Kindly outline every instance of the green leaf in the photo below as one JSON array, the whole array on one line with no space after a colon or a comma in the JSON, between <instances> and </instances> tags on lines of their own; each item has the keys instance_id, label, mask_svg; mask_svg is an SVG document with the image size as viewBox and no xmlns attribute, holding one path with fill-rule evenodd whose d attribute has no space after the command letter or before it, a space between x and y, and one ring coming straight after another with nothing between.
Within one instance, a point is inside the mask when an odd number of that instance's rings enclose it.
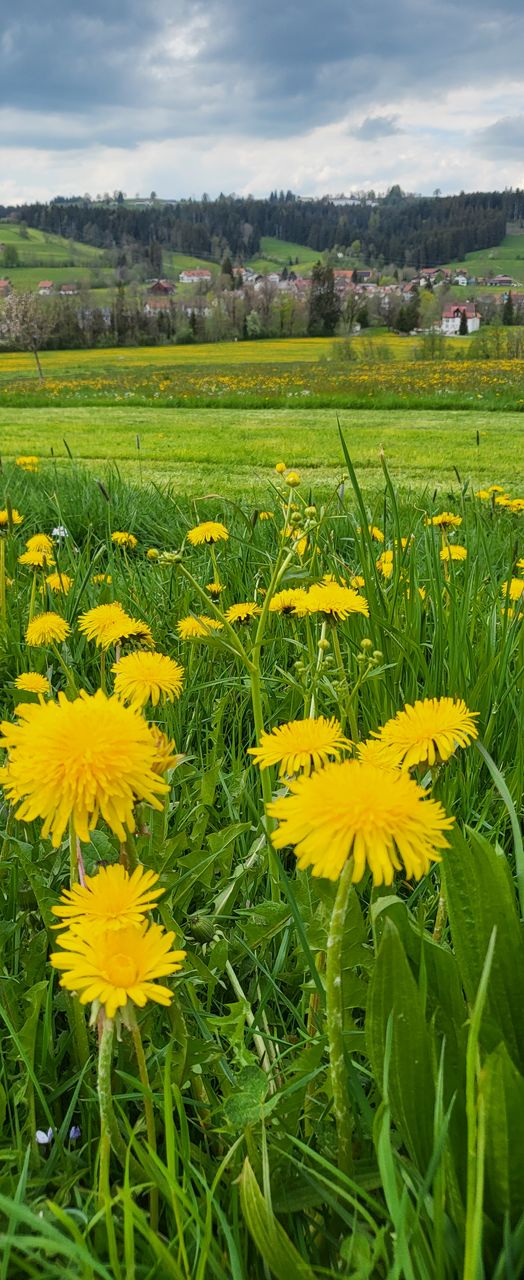
<instances>
[{"instance_id":1,"label":"green leaf","mask_svg":"<svg viewBox=\"0 0 524 1280\"><path fill-rule=\"evenodd\" d=\"M509 1214L512 1221L516 1220L522 1212L522 1195L524 1160L524 1078L517 1070L510 1058L505 1046L501 1044L486 1060L482 1073L480 1087L484 1094L486 1111L486 1182L487 1188L486 1205L489 1211L502 1215Z\"/></svg>"},{"instance_id":2,"label":"green leaf","mask_svg":"<svg viewBox=\"0 0 524 1280\"><path fill-rule=\"evenodd\" d=\"M303 1259L274 1215L272 1209L260 1190L250 1163L246 1157L240 1178L240 1194L242 1211L249 1231L267 1267L280 1280L314 1280L314 1273L308 1263Z\"/></svg>"},{"instance_id":3,"label":"green leaf","mask_svg":"<svg viewBox=\"0 0 524 1280\"><path fill-rule=\"evenodd\" d=\"M453 943L465 991L470 1004L474 1004L492 931L496 927L496 941L480 1040L486 1049L492 1050L503 1040L516 1065L524 1070L524 939L517 909L515 893L506 858L478 833L467 831L467 838L455 829L450 836L450 846L445 855L442 865Z\"/></svg>"},{"instance_id":4,"label":"green leaf","mask_svg":"<svg viewBox=\"0 0 524 1280\"><path fill-rule=\"evenodd\" d=\"M267 1074L260 1068L254 1065L245 1067L239 1074L235 1091L227 1098L224 1104L224 1112L228 1123L237 1129L243 1129L248 1126L256 1124L260 1121L268 1085Z\"/></svg>"},{"instance_id":5,"label":"green leaf","mask_svg":"<svg viewBox=\"0 0 524 1280\"><path fill-rule=\"evenodd\" d=\"M377 1081L383 1081L388 1025L391 1019L391 1052L388 1079L384 1086L389 1096L392 1115L413 1158L423 1172L428 1166L433 1147L433 1125L435 1093L432 1069L432 1046L419 990L407 959L398 930L387 920L369 988L366 1028L368 1051Z\"/></svg>"}]
</instances>

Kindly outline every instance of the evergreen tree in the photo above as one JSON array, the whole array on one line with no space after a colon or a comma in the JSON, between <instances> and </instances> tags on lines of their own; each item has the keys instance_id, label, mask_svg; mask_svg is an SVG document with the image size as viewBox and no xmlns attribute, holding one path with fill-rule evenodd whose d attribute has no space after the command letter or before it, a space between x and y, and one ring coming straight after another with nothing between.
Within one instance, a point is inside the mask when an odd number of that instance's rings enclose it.
<instances>
[{"instance_id":1,"label":"evergreen tree","mask_svg":"<svg viewBox=\"0 0 524 1280\"><path fill-rule=\"evenodd\" d=\"M464 308L461 313L460 323L459 328L459 336L466 336L468 333L468 327L466 310Z\"/></svg>"},{"instance_id":2,"label":"evergreen tree","mask_svg":"<svg viewBox=\"0 0 524 1280\"><path fill-rule=\"evenodd\" d=\"M339 319L340 311L340 305L335 290L333 267L317 263L312 271L309 309L308 336L333 336Z\"/></svg>"},{"instance_id":3,"label":"evergreen tree","mask_svg":"<svg viewBox=\"0 0 524 1280\"><path fill-rule=\"evenodd\" d=\"M512 294L510 290L504 303L502 314L502 321L503 325L510 326L515 323L514 306Z\"/></svg>"}]
</instances>

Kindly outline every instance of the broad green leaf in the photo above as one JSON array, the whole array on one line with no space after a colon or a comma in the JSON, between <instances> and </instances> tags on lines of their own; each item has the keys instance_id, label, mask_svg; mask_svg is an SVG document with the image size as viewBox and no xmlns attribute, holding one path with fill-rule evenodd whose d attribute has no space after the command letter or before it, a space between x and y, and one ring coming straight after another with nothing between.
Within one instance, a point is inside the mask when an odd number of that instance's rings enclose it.
<instances>
[{"instance_id":1,"label":"broad green leaf","mask_svg":"<svg viewBox=\"0 0 524 1280\"><path fill-rule=\"evenodd\" d=\"M267 1267L278 1280L314 1280L314 1273L308 1263L303 1259L274 1215L272 1209L260 1190L250 1163L246 1157L240 1178L240 1194L242 1210L248 1229Z\"/></svg>"},{"instance_id":2,"label":"broad green leaf","mask_svg":"<svg viewBox=\"0 0 524 1280\"><path fill-rule=\"evenodd\" d=\"M513 1222L522 1214L524 1165L524 1079L511 1060L505 1047L502 1043L487 1059L483 1068L480 1087L484 1094L486 1111L486 1181L487 1187L486 1208L489 1213L495 1212L501 1215L509 1214Z\"/></svg>"},{"instance_id":3,"label":"broad green leaf","mask_svg":"<svg viewBox=\"0 0 524 1280\"><path fill-rule=\"evenodd\" d=\"M259 1122L263 1112L263 1106L268 1086L268 1079L266 1073L259 1067L255 1065L245 1067L239 1074L234 1092L227 1098L224 1104L224 1113L229 1124L238 1129L242 1129Z\"/></svg>"},{"instance_id":4,"label":"broad green leaf","mask_svg":"<svg viewBox=\"0 0 524 1280\"><path fill-rule=\"evenodd\" d=\"M392 1045L387 1087L393 1118L410 1153L422 1171L427 1169L433 1146L433 1124L435 1093L432 1069L432 1047L419 990L406 956L398 930L388 920L369 987L366 1027L368 1051L377 1081L381 1083L383 1076L388 1022L392 1019Z\"/></svg>"},{"instance_id":5,"label":"broad green leaf","mask_svg":"<svg viewBox=\"0 0 524 1280\"><path fill-rule=\"evenodd\" d=\"M479 834L468 831L467 838L455 829L450 835L450 847L445 853L442 865L453 943L465 991L470 1004L474 1003L493 927L497 929L496 942L481 1035L483 1045L490 1051L503 1039L516 1065L522 1070L524 1066L524 939L517 909L515 894L506 859Z\"/></svg>"}]
</instances>

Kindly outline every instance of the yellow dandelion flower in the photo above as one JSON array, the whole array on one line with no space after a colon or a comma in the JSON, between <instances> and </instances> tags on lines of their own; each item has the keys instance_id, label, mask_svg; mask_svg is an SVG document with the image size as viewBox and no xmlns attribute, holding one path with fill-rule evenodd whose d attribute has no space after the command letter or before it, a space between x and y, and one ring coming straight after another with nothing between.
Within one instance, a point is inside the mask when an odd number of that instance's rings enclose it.
<instances>
[{"instance_id":1,"label":"yellow dandelion flower","mask_svg":"<svg viewBox=\"0 0 524 1280\"><path fill-rule=\"evenodd\" d=\"M0 509L0 528L8 527L10 522L8 508ZM11 508L11 522L13 526L18 526L23 522L24 518L15 508Z\"/></svg>"},{"instance_id":2,"label":"yellow dandelion flower","mask_svg":"<svg viewBox=\"0 0 524 1280\"><path fill-rule=\"evenodd\" d=\"M82 1004L96 1001L104 1010L107 1018L113 1018L116 1012L130 1003L143 1007L149 1000L167 1006L172 1000L172 991L165 986L156 983L155 979L171 975L180 971L186 952L172 949L174 934L163 930L161 926L144 921L140 924L106 931L95 930L92 936L70 932L60 938L63 950L51 954L51 966L61 971L60 986L77 993Z\"/></svg>"},{"instance_id":3,"label":"yellow dandelion flower","mask_svg":"<svg viewBox=\"0 0 524 1280\"><path fill-rule=\"evenodd\" d=\"M524 511L524 499L520 498L516 498L511 500L507 505L507 509L514 514L522 514Z\"/></svg>"},{"instance_id":4,"label":"yellow dandelion flower","mask_svg":"<svg viewBox=\"0 0 524 1280\"><path fill-rule=\"evenodd\" d=\"M48 575L45 580L47 585L51 591L67 595L73 585L73 579L65 573L56 572L55 573Z\"/></svg>"},{"instance_id":5,"label":"yellow dandelion flower","mask_svg":"<svg viewBox=\"0 0 524 1280\"><path fill-rule=\"evenodd\" d=\"M491 496L491 491L489 490L481 489L474 494L479 499L483 501L490 500Z\"/></svg>"},{"instance_id":6,"label":"yellow dandelion flower","mask_svg":"<svg viewBox=\"0 0 524 1280\"><path fill-rule=\"evenodd\" d=\"M111 535L112 542L116 545L123 548L134 549L137 545L137 538L129 532L125 531L114 531Z\"/></svg>"},{"instance_id":7,"label":"yellow dandelion flower","mask_svg":"<svg viewBox=\"0 0 524 1280\"><path fill-rule=\"evenodd\" d=\"M491 493L504 493L504 491L503 486L501 486L496 484L494 485L489 486L488 492Z\"/></svg>"},{"instance_id":8,"label":"yellow dandelion flower","mask_svg":"<svg viewBox=\"0 0 524 1280\"><path fill-rule=\"evenodd\" d=\"M394 768L399 768L398 750L376 739L370 738L359 743L356 748L356 753L359 760L379 767Z\"/></svg>"},{"instance_id":9,"label":"yellow dandelion flower","mask_svg":"<svg viewBox=\"0 0 524 1280\"><path fill-rule=\"evenodd\" d=\"M41 695L49 694L51 690L51 686L48 678L41 674L36 672L26 672L17 676L14 682L15 686L18 690Z\"/></svg>"},{"instance_id":10,"label":"yellow dandelion flower","mask_svg":"<svg viewBox=\"0 0 524 1280\"><path fill-rule=\"evenodd\" d=\"M22 822L43 818L42 836L58 846L71 818L79 838L86 841L101 816L122 842L135 829L134 804L142 799L158 809L162 807L158 797L167 791L167 786L154 771L155 744L147 724L138 713L98 690L92 697L83 691L75 701L68 701L63 693L58 695L58 701L20 708L21 724L2 723L3 746L8 749L8 762L2 773L2 785L8 798L19 806L15 814Z\"/></svg>"},{"instance_id":11,"label":"yellow dandelion flower","mask_svg":"<svg viewBox=\"0 0 524 1280\"><path fill-rule=\"evenodd\" d=\"M426 517L425 524L437 527L443 529L460 526L462 522L462 517L449 512L443 512L431 517Z\"/></svg>"},{"instance_id":12,"label":"yellow dandelion flower","mask_svg":"<svg viewBox=\"0 0 524 1280\"><path fill-rule=\"evenodd\" d=\"M427 797L427 793L406 773L398 769L382 767L358 760L346 760L339 763L329 763L322 770L289 782L290 795L276 799L267 808L268 815L281 823L271 838L277 850L293 844L299 868L311 866L313 875L335 880L339 877L348 858L354 857L353 882L361 880L368 865L375 885L392 884L395 871L405 868L405 875L417 879L428 872L431 862L440 860L440 850L448 845L444 832L452 826L454 820L448 817L440 803Z\"/></svg>"},{"instance_id":13,"label":"yellow dandelion flower","mask_svg":"<svg viewBox=\"0 0 524 1280\"><path fill-rule=\"evenodd\" d=\"M227 541L229 537L228 529L222 523L218 522L209 521L201 523L188 531L187 538L190 543L195 546L205 544L212 545L219 541Z\"/></svg>"},{"instance_id":14,"label":"yellow dandelion flower","mask_svg":"<svg viewBox=\"0 0 524 1280\"><path fill-rule=\"evenodd\" d=\"M345 620L352 612L368 617L370 613L366 599L351 588L341 586L335 583L323 583L314 585L304 594L304 598L298 601L294 611L300 616L309 615L318 613L331 620Z\"/></svg>"},{"instance_id":15,"label":"yellow dandelion flower","mask_svg":"<svg viewBox=\"0 0 524 1280\"><path fill-rule=\"evenodd\" d=\"M226 612L225 616L227 620L231 625L248 623L261 613L261 609L259 605L254 602L245 602L230 606Z\"/></svg>"},{"instance_id":16,"label":"yellow dandelion flower","mask_svg":"<svg viewBox=\"0 0 524 1280\"><path fill-rule=\"evenodd\" d=\"M160 730L156 724L150 724L150 729L154 744L155 751L153 767L153 771L162 776L170 770L175 768L186 758L182 755L176 753L175 743L171 740Z\"/></svg>"},{"instance_id":17,"label":"yellow dandelion flower","mask_svg":"<svg viewBox=\"0 0 524 1280\"><path fill-rule=\"evenodd\" d=\"M514 602L521 600L524 593L524 579L514 577L513 576L509 582L504 582L501 589L503 594L508 596L511 601Z\"/></svg>"},{"instance_id":18,"label":"yellow dandelion flower","mask_svg":"<svg viewBox=\"0 0 524 1280\"><path fill-rule=\"evenodd\" d=\"M273 613L290 614L294 612L296 606L300 604L306 593L303 588L288 588L276 593L272 598L269 604L269 612Z\"/></svg>"},{"instance_id":19,"label":"yellow dandelion flower","mask_svg":"<svg viewBox=\"0 0 524 1280\"><path fill-rule=\"evenodd\" d=\"M92 576L91 580L92 584L97 585L105 585L103 584L111 585L112 581L112 575L107 573L99 573Z\"/></svg>"},{"instance_id":20,"label":"yellow dandelion flower","mask_svg":"<svg viewBox=\"0 0 524 1280\"><path fill-rule=\"evenodd\" d=\"M350 586L355 590L359 590L365 587L365 580L363 576L359 575L355 575L350 578Z\"/></svg>"},{"instance_id":21,"label":"yellow dandelion flower","mask_svg":"<svg viewBox=\"0 0 524 1280\"><path fill-rule=\"evenodd\" d=\"M163 654L138 650L125 656L111 667L115 675L114 692L120 700L135 707L143 707L149 700L155 706L161 701L178 699L182 691L184 671L181 665L173 659Z\"/></svg>"},{"instance_id":22,"label":"yellow dandelion flower","mask_svg":"<svg viewBox=\"0 0 524 1280\"><path fill-rule=\"evenodd\" d=\"M129 617L118 602L96 606L79 617L78 625L79 629L89 640L94 640L98 647L105 649L129 639L153 646L153 640L150 629L146 623Z\"/></svg>"},{"instance_id":23,"label":"yellow dandelion flower","mask_svg":"<svg viewBox=\"0 0 524 1280\"><path fill-rule=\"evenodd\" d=\"M384 551L376 562L377 567L382 576L388 579L392 577L394 569L393 556L393 551Z\"/></svg>"},{"instance_id":24,"label":"yellow dandelion flower","mask_svg":"<svg viewBox=\"0 0 524 1280\"><path fill-rule=\"evenodd\" d=\"M275 470L278 475L282 475L286 472L287 468L285 462L278 462L275 466Z\"/></svg>"},{"instance_id":25,"label":"yellow dandelion flower","mask_svg":"<svg viewBox=\"0 0 524 1280\"><path fill-rule=\"evenodd\" d=\"M44 533L38 533L31 536L26 542L26 547L29 551L44 552L50 555L53 553L53 542L51 537Z\"/></svg>"},{"instance_id":26,"label":"yellow dandelion flower","mask_svg":"<svg viewBox=\"0 0 524 1280\"><path fill-rule=\"evenodd\" d=\"M25 635L26 643L31 647L46 646L55 643L62 643L70 633L70 626L64 619L54 612L48 612L35 616L28 625Z\"/></svg>"},{"instance_id":27,"label":"yellow dandelion flower","mask_svg":"<svg viewBox=\"0 0 524 1280\"><path fill-rule=\"evenodd\" d=\"M448 562L451 560L455 562L466 561L468 553L465 547L458 545L447 545L442 548L440 552L440 559L444 562Z\"/></svg>"},{"instance_id":28,"label":"yellow dandelion flower","mask_svg":"<svg viewBox=\"0 0 524 1280\"><path fill-rule=\"evenodd\" d=\"M177 624L177 630L180 636L183 640L192 639L208 639L212 637L214 633L223 629L223 624L217 620L206 615L194 616L190 615L182 619Z\"/></svg>"},{"instance_id":29,"label":"yellow dandelion flower","mask_svg":"<svg viewBox=\"0 0 524 1280\"><path fill-rule=\"evenodd\" d=\"M38 471L39 460L37 456L31 455L16 457L16 465L21 469L29 473L34 473Z\"/></svg>"},{"instance_id":30,"label":"yellow dandelion flower","mask_svg":"<svg viewBox=\"0 0 524 1280\"><path fill-rule=\"evenodd\" d=\"M524 571L524 556L517 561L516 567Z\"/></svg>"},{"instance_id":31,"label":"yellow dandelion flower","mask_svg":"<svg viewBox=\"0 0 524 1280\"><path fill-rule=\"evenodd\" d=\"M218 581L214 581L206 584L206 589L212 598L213 599L217 599L224 590L224 586Z\"/></svg>"},{"instance_id":32,"label":"yellow dandelion flower","mask_svg":"<svg viewBox=\"0 0 524 1280\"><path fill-rule=\"evenodd\" d=\"M95 876L86 875L84 884L75 884L63 890L59 904L53 906L52 911L61 921L60 927L71 927L85 923L111 929L140 924L146 914L156 906L158 898L165 892L159 885L159 877L155 871L139 866L131 874L121 865L117 863L99 869Z\"/></svg>"},{"instance_id":33,"label":"yellow dandelion flower","mask_svg":"<svg viewBox=\"0 0 524 1280\"><path fill-rule=\"evenodd\" d=\"M330 757L339 758L341 751L350 748L351 744L342 732L341 724L334 718L321 717L295 721L276 727L271 731L262 733L259 746L248 749L248 754L252 755L255 763L263 770L278 763L280 777L293 775L303 771L308 774L314 769L321 768Z\"/></svg>"},{"instance_id":34,"label":"yellow dandelion flower","mask_svg":"<svg viewBox=\"0 0 524 1280\"><path fill-rule=\"evenodd\" d=\"M376 541L380 543L384 543L384 534L381 529L371 524L368 526L368 530L371 537ZM357 533L360 534L362 533L362 527L357 527Z\"/></svg>"},{"instance_id":35,"label":"yellow dandelion flower","mask_svg":"<svg viewBox=\"0 0 524 1280\"><path fill-rule=\"evenodd\" d=\"M455 700L451 697L420 699L413 704L408 704L372 736L377 737L382 743L397 748L398 760L406 770L416 765L426 763L432 766L441 761L446 761L458 747L467 747L479 735L475 721L479 712L471 712L462 699Z\"/></svg>"},{"instance_id":36,"label":"yellow dandelion flower","mask_svg":"<svg viewBox=\"0 0 524 1280\"><path fill-rule=\"evenodd\" d=\"M274 518L274 511L258 511L258 519L261 521L265 521L270 520Z\"/></svg>"},{"instance_id":37,"label":"yellow dandelion flower","mask_svg":"<svg viewBox=\"0 0 524 1280\"><path fill-rule=\"evenodd\" d=\"M45 551L28 550L18 556L18 562L23 565L26 565L33 568L42 568L49 567L55 564L54 557Z\"/></svg>"},{"instance_id":38,"label":"yellow dandelion flower","mask_svg":"<svg viewBox=\"0 0 524 1280\"><path fill-rule=\"evenodd\" d=\"M292 488L300 486L300 475L295 471L291 471L285 476L285 481L288 486Z\"/></svg>"}]
</instances>

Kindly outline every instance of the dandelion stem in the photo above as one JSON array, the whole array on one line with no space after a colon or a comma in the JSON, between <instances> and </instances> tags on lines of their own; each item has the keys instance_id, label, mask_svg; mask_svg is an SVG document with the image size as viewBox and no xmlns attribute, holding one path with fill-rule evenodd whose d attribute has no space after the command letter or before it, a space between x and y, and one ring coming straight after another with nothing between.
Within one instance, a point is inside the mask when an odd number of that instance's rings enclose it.
<instances>
[{"instance_id":1,"label":"dandelion stem","mask_svg":"<svg viewBox=\"0 0 524 1280\"><path fill-rule=\"evenodd\" d=\"M114 1025L113 1020L105 1017L103 1025L99 1048L98 1071L98 1080L97 1085L100 1111L101 1137L105 1135L109 1138L111 1146L124 1168L127 1156L126 1147L118 1126L113 1107L111 1081L112 1055L113 1047Z\"/></svg>"},{"instance_id":2,"label":"dandelion stem","mask_svg":"<svg viewBox=\"0 0 524 1280\"><path fill-rule=\"evenodd\" d=\"M157 1151L155 1122L151 1088L141 1034L132 1005L128 1019L134 1046L140 1078L144 1093L144 1109L146 1121L147 1137L150 1150L155 1156ZM150 1211L151 1227L154 1232L158 1229L159 1204L158 1187L153 1185L150 1190Z\"/></svg>"},{"instance_id":3,"label":"dandelion stem","mask_svg":"<svg viewBox=\"0 0 524 1280\"><path fill-rule=\"evenodd\" d=\"M344 1015L342 977L342 950L347 908L352 887L353 859L349 858L345 865L339 881L331 918L327 943L326 972L326 995L327 1029L334 1111L338 1141L338 1165L340 1170L349 1175L353 1167L352 1147L353 1119L347 1088L347 1074L344 1047Z\"/></svg>"},{"instance_id":4,"label":"dandelion stem","mask_svg":"<svg viewBox=\"0 0 524 1280\"><path fill-rule=\"evenodd\" d=\"M66 691L74 696L72 697L77 697L78 691L73 674L60 653L59 649L55 643L51 643L50 647L66 677Z\"/></svg>"},{"instance_id":5,"label":"dandelion stem","mask_svg":"<svg viewBox=\"0 0 524 1280\"><path fill-rule=\"evenodd\" d=\"M5 560L5 540L0 534L0 616L3 623L6 619L6 583Z\"/></svg>"}]
</instances>

